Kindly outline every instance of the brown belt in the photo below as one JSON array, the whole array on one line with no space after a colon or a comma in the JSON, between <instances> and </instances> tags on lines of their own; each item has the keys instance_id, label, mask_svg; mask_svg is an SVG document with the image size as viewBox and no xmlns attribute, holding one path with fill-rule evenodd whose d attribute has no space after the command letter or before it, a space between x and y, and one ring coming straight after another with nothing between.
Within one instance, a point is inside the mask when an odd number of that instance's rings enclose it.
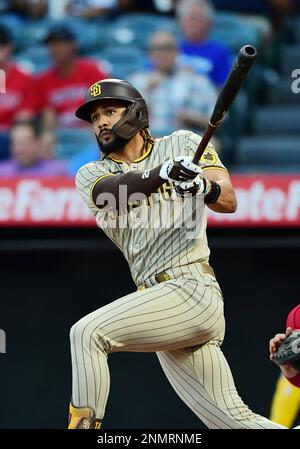
<instances>
[{"instance_id":1,"label":"brown belt","mask_svg":"<svg viewBox=\"0 0 300 449\"><path fill-rule=\"evenodd\" d=\"M172 278L169 274L165 272L162 272L155 275L155 279L157 283L161 283L172 279ZM202 270L205 274L209 274L215 276L214 271L210 265L206 262L201 262L201 266ZM143 290L150 287L145 283L144 283L140 285L137 290Z\"/></svg>"}]
</instances>

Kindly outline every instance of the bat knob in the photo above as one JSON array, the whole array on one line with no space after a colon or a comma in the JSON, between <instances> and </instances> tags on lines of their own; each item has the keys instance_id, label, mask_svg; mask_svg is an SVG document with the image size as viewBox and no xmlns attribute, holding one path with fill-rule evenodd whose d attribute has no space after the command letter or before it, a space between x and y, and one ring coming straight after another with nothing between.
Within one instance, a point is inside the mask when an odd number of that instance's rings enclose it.
<instances>
[{"instance_id":1,"label":"bat knob","mask_svg":"<svg viewBox=\"0 0 300 449\"><path fill-rule=\"evenodd\" d=\"M240 55L246 58L255 59L257 55L257 51L256 48L250 45L244 45L240 50Z\"/></svg>"}]
</instances>

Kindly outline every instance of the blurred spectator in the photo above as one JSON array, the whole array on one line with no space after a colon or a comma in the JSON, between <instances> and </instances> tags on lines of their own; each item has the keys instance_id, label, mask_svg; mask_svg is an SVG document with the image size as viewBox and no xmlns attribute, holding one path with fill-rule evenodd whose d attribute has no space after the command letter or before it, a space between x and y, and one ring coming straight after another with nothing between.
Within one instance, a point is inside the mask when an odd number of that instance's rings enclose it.
<instances>
[{"instance_id":1,"label":"blurred spectator","mask_svg":"<svg viewBox=\"0 0 300 449\"><path fill-rule=\"evenodd\" d=\"M0 90L6 93L0 93L0 127L1 139L0 158L2 159L8 156L8 132L12 123L16 118L25 117L31 117L35 115L37 108L37 100L35 87L33 77L16 64L12 62L11 57L13 50L13 44L12 39L8 30L5 26L0 25L0 69L5 76L1 76L1 84L4 84Z\"/></svg>"},{"instance_id":2,"label":"blurred spectator","mask_svg":"<svg viewBox=\"0 0 300 449\"><path fill-rule=\"evenodd\" d=\"M38 124L32 119L23 119L15 122L11 128L11 159L0 163L0 177L6 177L28 175L51 176L57 176L66 174L66 167L63 161L58 160L54 158L46 159L43 156L41 148L40 130Z\"/></svg>"},{"instance_id":3,"label":"blurred spectator","mask_svg":"<svg viewBox=\"0 0 300 449\"><path fill-rule=\"evenodd\" d=\"M174 14L175 5L178 0L122 0L118 0L118 4L119 12L124 13L159 13Z\"/></svg>"},{"instance_id":4,"label":"blurred spectator","mask_svg":"<svg viewBox=\"0 0 300 449\"><path fill-rule=\"evenodd\" d=\"M99 64L90 59L78 57L77 53L78 49L73 33L68 27L60 25L51 29L45 40L49 47L50 54L54 66L38 76L38 89L40 100L40 106L44 128L49 129L53 129L57 126L67 128L82 126L79 120L75 117L74 112L83 101L87 90L90 85L99 80L110 77Z\"/></svg>"},{"instance_id":5,"label":"blurred spectator","mask_svg":"<svg viewBox=\"0 0 300 449\"><path fill-rule=\"evenodd\" d=\"M231 67L231 55L229 50L222 44L216 41L210 41L209 36L213 21L214 12L213 8L209 2L204 0L180 0L177 5L177 14L182 31L183 37L180 48L181 52L180 63L185 66L189 66L199 73L208 76L216 86L221 87L226 79Z\"/></svg>"},{"instance_id":6,"label":"blurred spectator","mask_svg":"<svg viewBox=\"0 0 300 449\"><path fill-rule=\"evenodd\" d=\"M101 154L99 148L96 143L92 144L78 153L68 160L68 173L75 176L78 170L84 165L89 162L94 161L101 159Z\"/></svg>"},{"instance_id":7,"label":"blurred spectator","mask_svg":"<svg viewBox=\"0 0 300 449\"><path fill-rule=\"evenodd\" d=\"M11 0L6 2L6 11L17 15L23 18L38 19L42 18L46 16L48 11L48 0Z\"/></svg>"},{"instance_id":8,"label":"blurred spectator","mask_svg":"<svg viewBox=\"0 0 300 449\"><path fill-rule=\"evenodd\" d=\"M177 129L192 129L196 132L201 132L206 126L215 103L217 94L214 86L209 80L203 76L196 74L191 68L176 67L177 46L175 37L171 33L159 31L152 36L150 43L150 56L153 67L152 71L141 72L132 76L131 81L136 88L145 96L149 108L151 128L155 136L159 136L168 135Z\"/></svg>"},{"instance_id":9,"label":"blurred spectator","mask_svg":"<svg viewBox=\"0 0 300 449\"><path fill-rule=\"evenodd\" d=\"M115 8L117 4L117 0L68 0L66 3L66 11L68 15L75 16L87 19L93 19L108 15L111 10Z\"/></svg>"},{"instance_id":10,"label":"blurred spectator","mask_svg":"<svg viewBox=\"0 0 300 449\"><path fill-rule=\"evenodd\" d=\"M44 159L52 159L54 156L56 152L57 144L57 140L56 136L54 132L49 130L46 130L42 132L41 137L41 155L42 153Z\"/></svg>"}]
</instances>

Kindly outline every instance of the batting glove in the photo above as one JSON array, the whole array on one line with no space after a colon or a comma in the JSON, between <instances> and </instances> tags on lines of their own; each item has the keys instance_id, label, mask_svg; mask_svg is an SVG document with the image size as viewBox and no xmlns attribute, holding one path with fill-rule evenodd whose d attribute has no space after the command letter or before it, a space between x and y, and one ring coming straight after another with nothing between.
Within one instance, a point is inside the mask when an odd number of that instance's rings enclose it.
<instances>
[{"instance_id":1,"label":"batting glove","mask_svg":"<svg viewBox=\"0 0 300 449\"><path fill-rule=\"evenodd\" d=\"M198 174L202 173L201 167L196 164L192 163L192 156L178 156L173 160L169 160L162 164L159 174L160 177L168 181L189 181L197 177Z\"/></svg>"},{"instance_id":2,"label":"batting glove","mask_svg":"<svg viewBox=\"0 0 300 449\"><path fill-rule=\"evenodd\" d=\"M197 175L195 179L191 181L175 182L175 191L177 195L185 197L189 196L193 196L197 194L203 194L205 195L210 192L211 187L211 183L209 180L205 178L201 175Z\"/></svg>"}]
</instances>

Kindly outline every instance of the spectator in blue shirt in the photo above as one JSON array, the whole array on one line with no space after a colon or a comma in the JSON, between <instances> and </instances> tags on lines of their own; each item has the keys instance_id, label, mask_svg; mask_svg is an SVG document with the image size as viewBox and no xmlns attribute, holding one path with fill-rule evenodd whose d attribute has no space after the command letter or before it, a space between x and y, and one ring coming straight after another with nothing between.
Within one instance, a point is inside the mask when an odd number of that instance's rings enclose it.
<instances>
[{"instance_id":1,"label":"spectator in blue shirt","mask_svg":"<svg viewBox=\"0 0 300 449\"><path fill-rule=\"evenodd\" d=\"M177 6L177 14L183 35L180 47L181 55L179 60L181 65L191 67L198 73L209 77L214 84L220 88L224 83L231 68L232 58L229 49L219 42L210 40L209 36L212 25L214 12L212 5L208 2L204 0L181 0Z\"/></svg>"},{"instance_id":2,"label":"spectator in blue shirt","mask_svg":"<svg viewBox=\"0 0 300 449\"><path fill-rule=\"evenodd\" d=\"M149 45L149 54L153 69L134 73L130 79L133 85L142 93L149 107L149 117L152 131L154 136L158 137L168 135L178 129L189 129L195 132L202 133L206 126L215 104L217 96L216 89L214 85L207 77L197 74L190 68L182 67L178 67L176 62L177 56L177 43L174 35L166 31L157 31L151 37Z\"/></svg>"}]
</instances>

